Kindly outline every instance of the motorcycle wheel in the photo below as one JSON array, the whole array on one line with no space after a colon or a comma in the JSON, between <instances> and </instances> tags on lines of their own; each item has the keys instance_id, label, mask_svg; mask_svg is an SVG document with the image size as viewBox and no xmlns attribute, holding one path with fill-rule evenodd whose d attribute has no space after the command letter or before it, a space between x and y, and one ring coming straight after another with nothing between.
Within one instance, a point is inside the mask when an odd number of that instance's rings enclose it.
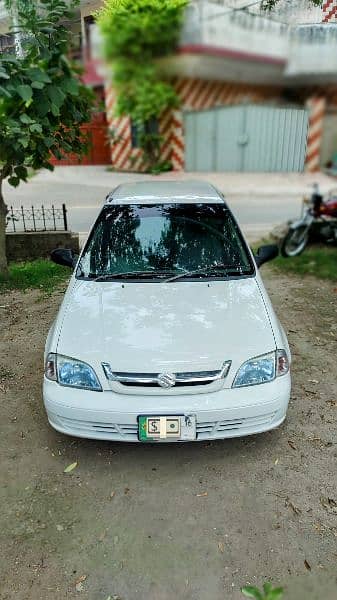
<instances>
[{"instance_id":1,"label":"motorcycle wheel","mask_svg":"<svg viewBox=\"0 0 337 600\"><path fill-rule=\"evenodd\" d=\"M299 256L304 250L308 242L309 236L309 230L307 226L300 226L295 229L290 229L283 240L281 244L280 250L283 257L292 257Z\"/></svg>"}]
</instances>

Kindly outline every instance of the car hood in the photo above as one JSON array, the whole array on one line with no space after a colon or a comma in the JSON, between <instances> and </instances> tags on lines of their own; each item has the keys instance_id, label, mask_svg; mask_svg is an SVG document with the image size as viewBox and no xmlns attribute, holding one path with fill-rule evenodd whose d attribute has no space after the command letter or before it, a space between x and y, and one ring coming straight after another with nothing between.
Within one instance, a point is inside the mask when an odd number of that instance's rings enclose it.
<instances>
[{"instance_id":1,"label":"car hood","mask_svg":"<svg viewBox=\"0 0 337 600\"><path fill-rule=\"evenodd\" d=\"M135 372L188 371L219 369L224 361L231 360L235 366L250 358L275 349L275 341L269 318L261 292L255 278L210 282L132 283L77 281L70 291L61 316L63 320L58 338L57 353L80 359L98 368L105 362L110 363L113 371Z\"/></svg>"}]
</instances>

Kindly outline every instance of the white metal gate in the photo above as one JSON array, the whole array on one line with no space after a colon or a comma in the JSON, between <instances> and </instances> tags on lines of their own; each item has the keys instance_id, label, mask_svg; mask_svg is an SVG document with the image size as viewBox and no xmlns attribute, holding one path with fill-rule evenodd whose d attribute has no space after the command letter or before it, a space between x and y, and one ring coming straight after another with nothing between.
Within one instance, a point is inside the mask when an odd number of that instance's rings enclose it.
<instances>
[{"instance_id":1,"label":"white metal gate","mask_svg":"<svg viewBox=\"0 0 337 600\"><path fill-rule=\"evenodd\" d=\"M186 171L210 171L279 172L302 171L304 167L307 140L308 124L308 111L300 109L288 108L279 108L256 105L237 105L239 106L223 107L195 112L185 112L184 117L185 139L185 165Z\"/></svg>"}]
</instances>

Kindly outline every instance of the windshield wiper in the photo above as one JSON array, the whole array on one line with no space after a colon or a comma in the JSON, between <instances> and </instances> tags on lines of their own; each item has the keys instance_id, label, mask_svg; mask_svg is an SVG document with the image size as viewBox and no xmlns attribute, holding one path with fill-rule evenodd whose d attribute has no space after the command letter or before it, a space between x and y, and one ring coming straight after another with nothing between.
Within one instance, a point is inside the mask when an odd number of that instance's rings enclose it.
<instances>
[{"instance_id":1,"label":"windshield wiper","mask_svg":"<svg viewBox=\"0 0 337 600\"><path fill-rule=\"evenodd\" d=\"M243 270L243 266L237 266L221 264L214 265L207 265L201 268L196 270L188 271L176 275L165 280L165 284L185 277L197 275L203 275L207 276L211 272L215 270L222 270L226 277L233 275L244 275L250 272L246 270Z\"/></svg>"},{"instance_id":2,"label":"windshield wiper","mask_svg":"<svg viewBox=\"0 0 337 600\"><path fill-rule=\"evenodd\" d=\"M134 276L139 277L153 276L154 277L162 276L166 276L173 271L156 271L152 270L146 271L137 271L132 271L112 273L100 275L91 279L95 282L100 281L107 281L126 278Z\"/></svg>"}]
</instances>

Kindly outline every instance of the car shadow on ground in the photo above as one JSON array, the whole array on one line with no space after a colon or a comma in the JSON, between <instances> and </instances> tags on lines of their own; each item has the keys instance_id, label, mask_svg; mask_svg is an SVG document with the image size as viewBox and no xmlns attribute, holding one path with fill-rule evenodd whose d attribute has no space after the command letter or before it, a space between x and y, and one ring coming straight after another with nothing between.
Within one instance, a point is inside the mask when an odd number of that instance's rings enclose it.
<instances>
[{"instance_id":1,"label":"car shadow on ground","mask_svg":"<svg viewBox=\"0 0 337 600\"><path fill-rule=\"evenodd\" d=\"M273 453L276 457L278 443L282 438L284 425L271 431L244 437L237 437L222 439L191 442L141 443L119 442L78 438L62 434L50 429L58 444L64 446L65 452L88 466L92 463L97 466L97 457L100 456L104 459L114 457L114 464L126 461L135 466L154 461L157 465L166 466L173 463L177 466L190 461L198 465L203 459L221 461L227 460L235 461L245 457L256 460L259 456Z\"/></svg>"}]
</instances>

